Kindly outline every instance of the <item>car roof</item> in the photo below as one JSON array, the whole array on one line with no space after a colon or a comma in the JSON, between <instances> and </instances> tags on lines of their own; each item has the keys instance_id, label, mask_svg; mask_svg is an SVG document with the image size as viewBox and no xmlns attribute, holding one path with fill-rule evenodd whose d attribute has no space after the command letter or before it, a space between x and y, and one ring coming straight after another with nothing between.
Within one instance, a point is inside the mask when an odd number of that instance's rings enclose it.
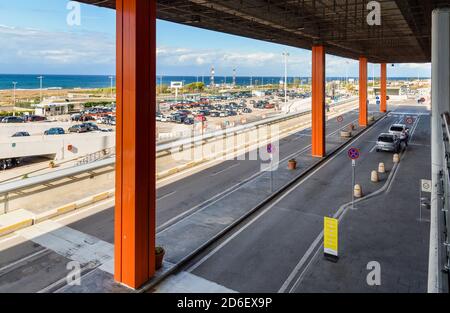
<instances>
[{"instance_id":1,"label":"car roof","mask_svg":"<svg viewBox=\"0 0 450 313\"><path fill-rule=\"evenodd\" d=\"M394 134L386 133L381 133L379 136L379 137L384 136L396 136Z\"/></svg>"},{"instance_id":2,"label":"car roof","mask_svg":"<svg viewBox=\"0 0 450 313\"><path fill-rule=\"evenodd\" d=\"M404 124L393 124L392 123L391 128L394 127L406 127L406 125Z\"/></svg>"}]
</instances>

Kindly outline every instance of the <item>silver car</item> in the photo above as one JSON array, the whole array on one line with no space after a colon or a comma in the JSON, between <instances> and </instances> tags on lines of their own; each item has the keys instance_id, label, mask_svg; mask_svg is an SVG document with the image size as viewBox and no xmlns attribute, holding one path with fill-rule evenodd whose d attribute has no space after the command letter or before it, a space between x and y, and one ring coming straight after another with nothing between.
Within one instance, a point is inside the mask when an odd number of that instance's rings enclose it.
<instances>
[{"instance_id":1,"label":"silver car","mask_svg":"<svg viewBox=\"0 0 450 313\"><path fill-rule=\"evenodd\" d=\"M392 124L389 130L390 135L391 134L397 135L400 139L402 141L407 142L409 135L409 130L406 125L402 124Z\"/></svg>"},{"instance_id":2,"label":"silver car","mask_svg":"<svg viewBox=\"0 0 450 313\"><path fill-rule=\"evenodd\" d=\"M400 152L401 146L401 141L399 137L397 135L389 133L383 133L379 135L376 145L376 148L377 152L382 151L389 151L397 153Z\"/></svg>"}]
</instances>

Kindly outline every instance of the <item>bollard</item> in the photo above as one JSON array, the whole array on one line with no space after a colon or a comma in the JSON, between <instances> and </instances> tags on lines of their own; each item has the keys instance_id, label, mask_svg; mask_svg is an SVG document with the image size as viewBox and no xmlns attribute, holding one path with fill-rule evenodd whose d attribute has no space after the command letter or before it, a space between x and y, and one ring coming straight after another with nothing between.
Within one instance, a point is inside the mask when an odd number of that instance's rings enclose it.
<instances>
[{"instance_id":1,"label":"bollard","mask_svg":"<svg viewBox=\"0 0 450 313\"><path fill-rule=\"evenodd\" d=\"M374 182L378 182L379 180L378 176L378 172L374 170L374 171L371 172L371 181Z\"/></svg>"},{"instance_id":2,"label":"bollard","mask_svg":"<svg viewBox=\"0 0 450 313\"><path fill-rule=\"evenodd\" d=\"M357 183L354 187L354 197L356 198L360 198L362 197L362 193L361 186L358 184Z\"/></svg>"},{"instance_id":3,"label":"bollard","mask_svg":"<svg viewBox=\"0 0 450 313\"><path fill-rule=\"evenodd\" d=\"M352 137L352 133L351 131L347 131L341 130L340 135L343 138L348 138Z\"/></svg>"},{"instance_id":4,"label":"bollard","mask_svg":"<svg viewBox=\"0 0 450 313\"><path fill-rule=\"evenodd\" d=\"M387 172L385 170L385 166L383 162L382 162L380 163L379 164L378 169L378 173L383 173Z\"/></svg>"},{"instance_id":5,"label":"bollard","mask_svg":"<svg viewBox=\"0 0 450 313\"><path fill-rule=\"evenodd\" d=\"M393 157L393 162L395 163L399 163L400 161L399 154L394 154Z\"/></svg>"}]
</instances>

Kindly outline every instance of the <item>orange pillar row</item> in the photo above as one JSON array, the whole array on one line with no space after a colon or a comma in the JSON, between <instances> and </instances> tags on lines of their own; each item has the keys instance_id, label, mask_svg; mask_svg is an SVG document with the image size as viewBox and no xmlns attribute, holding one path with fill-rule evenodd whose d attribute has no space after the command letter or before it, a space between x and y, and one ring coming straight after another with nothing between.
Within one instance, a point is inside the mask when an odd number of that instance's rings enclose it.
<instances>
[{"instance_id":1,"label":"orange pillar row","mask_svg":"<svg viewBox=\"0 0 450 313\"><path fill-rule=\"evenodd\" d=\"M155 274L155 228L156 182L155 175L156 163L155 158L156 152L155 131L156 127L154 117L156 113L156 0L116 0L117 28L117 89L116 180L115 219L115 280L134 289L139 288Z\"/></svg>"},{"instance_id":2,"label":"orange pillar row","mask_svg":"<svg viewBox=\"0 0 450 313\"><path fill-rule=\"evenodd\" d=\"M368 77L367 74L367 70L368 62L366 57L360 57L359 60L359 125L362 127L366 127L368 124L368 120L367 99L367 81Z\"/></svg>"},{"instance_id":3,"label":"orange pillar row","mask_svg":"<svg viewBox=\"0 0 450 313\"><path fill-rule=\"evenodd\" d=\"M313 46L312 51L312 157L323 157L326 155L325 128L325 46Z\"/></svg>"},{"instance_id":4,"label":"orange pillar row","mask_svg":"<svg viewBox=\"0 0 450 313\"><path fill-rule=\"evenodd\" d=\"M381 89L380 96L381 100L380 107L380 112L381 112L385 113L387 110L387 68L386 63L382 63L381 66L381 74L380 81Z\"/></svg>"}]
</instances>

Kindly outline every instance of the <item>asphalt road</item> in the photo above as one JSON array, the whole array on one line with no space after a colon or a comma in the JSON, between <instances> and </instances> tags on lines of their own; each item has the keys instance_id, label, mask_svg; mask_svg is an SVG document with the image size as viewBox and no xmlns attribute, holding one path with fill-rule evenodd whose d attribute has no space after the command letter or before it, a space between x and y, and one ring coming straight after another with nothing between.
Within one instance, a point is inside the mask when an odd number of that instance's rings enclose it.
<instances>
[{"instance_id":1,"label":"asphalt road","mask_svg":"<svg viewBox=\"0 0 450 313\"><path fill-rule=\"evenodd\" d=\"M333 213L337 208L335 204L348 201L351 187L348 179L351 168L345 156L338 155L328 167L323 168L303 183L295 191L283 199L283 205L271 209L250 225L241 231L221 248L213 253L191 272L238 291L278 291L295 264L304 253L321 223L321 215ZM200 207L221 193L259 173L260 161L240 161L235 160L224 162L159 189L158 196L157 222L159 227L166 225L184 213ZM42 290L59 279L63 279L67 273L66 265L71 259L70 251L56 252L46 249L37 243L30 241L22 242L16 238L0 241L0 292L15 291L34 292ZM82 218L63 218L61 228L66 226L87 236L94 236L107 246L113 244L113 210L110 203L106 202ZM366 181L370 175L370 170L381 160L388 162L391 157L387 152L378 154L372 150L377 134L401 117L393 116L381 122L358 141L358 146L363 154L358 169ZM310 144L310 130L305 130L280 140L280 160L307 148ZM344 125L357 119L357 112L351 112L344 115L344 123L339 123L334 119L327 123L327 134L337 131ZM375 189L377 187L363 184L363 190ZM298 197L302 197L302 204L300 208ZM278 255L283 250L283 258ZM408 107L408 111L416 109ZM14 244L16 240L21 243Z\"/></svg>"},{"instance_id":2,"label":"asphalt road","mask_svg":"<svg viewBox=\"0 0 450 313\"><path fill-rule=\"evenodd\" d=\"M323 216L332 216L338 211L339 207L351 200L351 163L344 150L328 162L310 176L300 182L281 197L273 202L213 249L196 259L186 270L192 274L232 290L240 292L286 292L294 270L308 254L311 246L323 229ZM356 174L356 182L361 184L364 193L368 194L380 188L386 181L388 174L382 176L379 183L370 183L370 172L378 167L379 162L384 162L389 172L393 166L391 153L376 152L374 146L378 133L387 131L391 124L404 120L408 114L393 114L377 124L352 145L361 150L361 156L357 163ZM416 123L412 128L412 135L421 128L429 127L429 117L415 117ZM417 107L403 107L397 111L420 113ZM416 204L416 199L402 199L407 206L410 200ZM420 119L428 119L425 123L419 123Z\"/></svg>"}]
</instances>

